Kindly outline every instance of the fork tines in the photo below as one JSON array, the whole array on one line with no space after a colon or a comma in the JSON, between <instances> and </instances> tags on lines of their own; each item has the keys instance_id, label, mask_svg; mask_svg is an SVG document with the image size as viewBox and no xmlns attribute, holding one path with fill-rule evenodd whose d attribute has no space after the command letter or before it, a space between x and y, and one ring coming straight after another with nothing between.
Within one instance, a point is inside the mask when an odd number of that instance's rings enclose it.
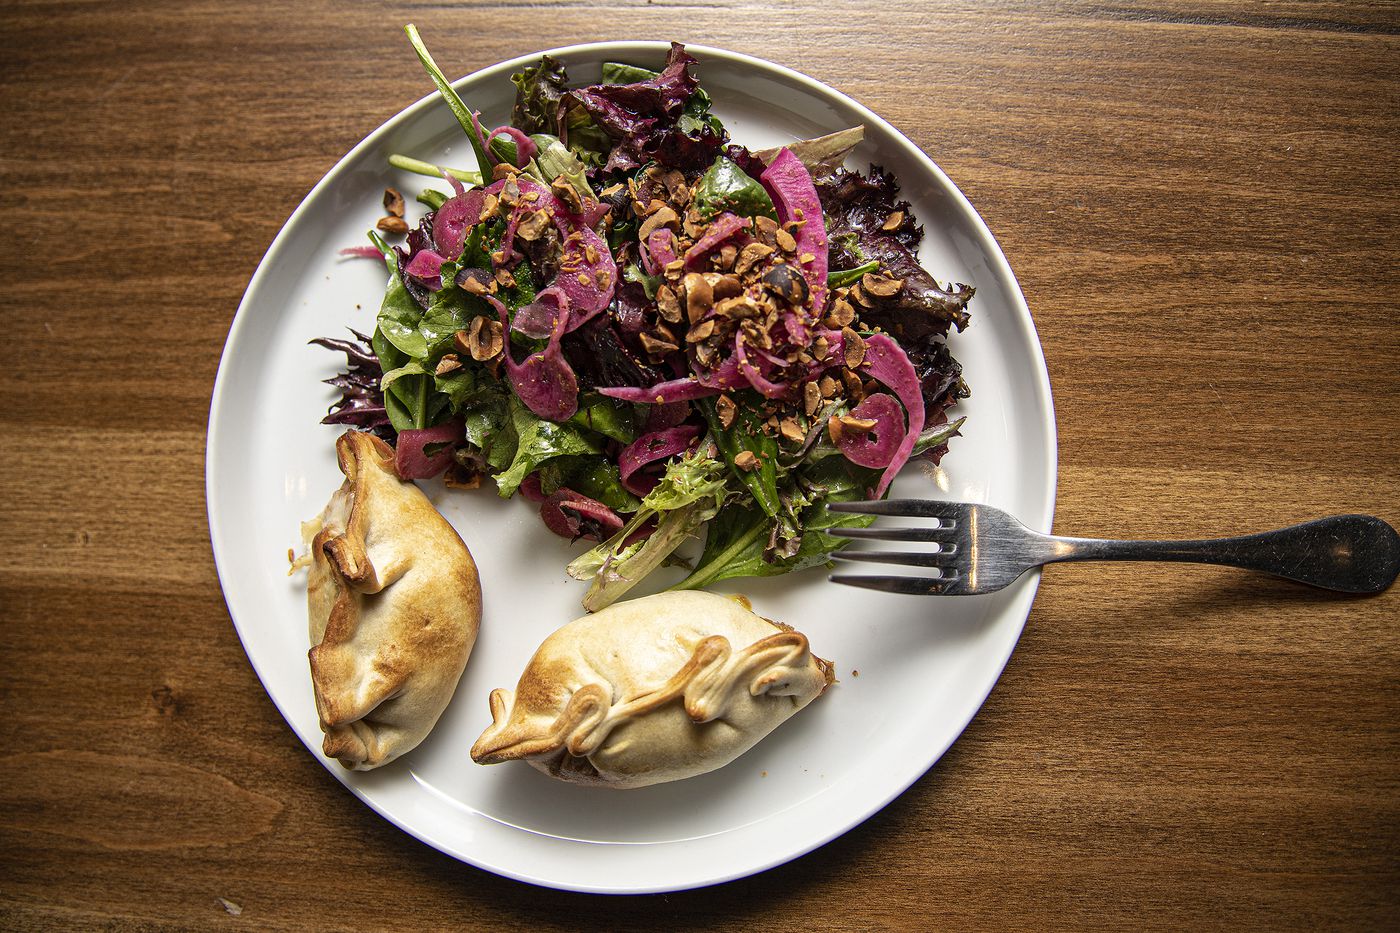
<instances>
[{"instance_id":1,"label":"fork tines","mask_svg":"<svg viewBox=\"0 0 1400 933\"><path fill-rule=\"evenodd\" d=\"M897 576L873 576L836 574L829 577L831 582L904 595L939 595L959 580L956 575L932 578Z\"/></svg>"},{"instance_id":2,"label":"fork tines","mask_svg":"<svg viewBox=\"0 0 1400 933\"><path fill-rule=\"evenodd\" d=\"M962 503L924 500L900 499L898 500L869 500L828 503L827 508L832 511L888 516L927 518L935 518L940 520L944 527L955 527L956 519Z\"/></svg>"},{"instance_id":3,"label":"fork tines","mask_svg":"<svg viewBox=\"0 0 1400 933\"><path fill-rule=\"evenodd\" d=\"M833 582L886 592L910 595L939 595L960 581L957 569L959 561L958 547L955 541L960 503L905 499L897 500L844 502L827 504L831 511L872 515L932 519L938 524L918 527L833 528L826 531L830 535L853 539L934 543L936 548L920 552L866 551L836 551L830 556L836 561L878 563L933 568L940 574L936 577L835 574L828 578Z\"/></svg>"}]
</instances>

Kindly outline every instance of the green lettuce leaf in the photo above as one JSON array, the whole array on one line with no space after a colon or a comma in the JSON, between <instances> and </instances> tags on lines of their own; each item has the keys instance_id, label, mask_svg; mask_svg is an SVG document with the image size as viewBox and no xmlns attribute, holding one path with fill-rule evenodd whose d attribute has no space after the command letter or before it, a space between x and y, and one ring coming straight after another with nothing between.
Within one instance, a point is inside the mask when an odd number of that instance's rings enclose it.
<instances>
[{"instance_id":1,"label":"green lettuce leaf","mask_svg":"<svg viewBox=\"0 0 1400 933\"><path fill-rule=\"evenodd\" d=\"M507 469L496 477L499 493L504 499L512 496L527 475L552 458L585 454L601 454L601 447L583 430L572 424L560 424L538 418L513 394L509 400L510 419L518 441L514 456Z\"/></svg>"}]
</instances>

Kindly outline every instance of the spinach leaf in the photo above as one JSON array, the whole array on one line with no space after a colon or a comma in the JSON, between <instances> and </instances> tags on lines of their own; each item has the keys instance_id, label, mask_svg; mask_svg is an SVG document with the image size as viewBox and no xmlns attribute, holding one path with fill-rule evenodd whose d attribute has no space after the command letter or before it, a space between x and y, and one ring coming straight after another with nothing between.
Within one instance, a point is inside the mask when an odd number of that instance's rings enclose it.
<instances>
[{"instance_id":1,"label":"spinach leaf","mask_svg":"<svg viewBox=\"0 0 1400 933\"><path fill-rule=\"evenodd\" d=\"M732 472L750 491L761 510L770 517L777 517L780 506L777 489L777 477L778 448L776 440L763 432L757 406L740 405L738 414L729 429L725 429L720 423L713 398L696 400L696 405L705 417L715 442ZM751 471L740 468L735 462L739 454L746 451L753 454L760 467Z\"/></svg>"},{"instance_id":2,"label":"spinach leaf","mask_svg":"<svg viewBox=\"0 0 1400 933\"><path fill-rule=\"evenodd\" d=\"M771 197L759 182L750 176L733 161L720 155L702 176L695 190L694 205L706 220L719 212L728 211L740 216L756 217L766 216L777 220L776 211Z\"/></svg>"},{"instance_id":3,"label":"spinach leaf","mask_svg":"<svg viewBox=\"0 0 1400 933\"><path fill-rule=\"evenodd\" d=\"M629 444L638 437L635 409L630 405L596 393L586 393L581 396L578 410L568 423L591 430L624 444Z\"/></svg>"},{"instance_id":4,"label":"spinach leaf","mask_svg":"<svg viewBox=\"0 0 1400 933\"><path fill-rule=\"evenodd\" d=\"M434 376L434 384L436 391L448 397L450 407L455 411L462 409L468 398L477 391L478 384L476 374L472 368L464 367L447 374Z\"/></svg>"},{"instance_id":5,"label":"spinach leaf","mask_svg":"<svg viewBox=\"0 0 1400 933\"><path fill-rule=\"evenodd\" d=\"M498 384L476 394L465 404L461 411L464 423L465 439L482 452L482 457L493 470L504 470L514 460L517 448L517 435L510 415L507 393Z\"/></svg>"},{"instance_id":6,"label":"spinach leaf","mask_svg":"<svg viewBox=\"0 0 1400 933\"><path fill-rule=\"evenodd\" d=\"M391 273L391 277L377 318L378 332L401 353L410 358L423 359L427 354L427 345L418 327L424 312L409 293L395 267ZM381 358L382 366L387 361Z\"/></svg>"},{"instance_id":7,"label":"spinach leaf","mask_svg":"<svg viewBox=\"0 0 1400 933\"><path fill-rule=\"evenodd\" d=\"M525 477L545 462L555 457L588 454L601 454L601 448L581 429L571 424L560 424L538 418L516 397L512 395L509 402L511 422L517 437L517 447L509 467L496 477L499 493L504 499L513 495Z\"/></svg>"},{"instance_id":8,"label":"spinach leaf","mask_svg":"<svg viewBox=\"0 0 1400 933\"><path fill-rule=\"evenodd\" d=\"M604 457L587 455L572 457L556 457L539 468L542 491L549 496L563 486L596 500L620 513L636 512L642 501L622 486L618 468Z\"/></svg>"}]
</instances>

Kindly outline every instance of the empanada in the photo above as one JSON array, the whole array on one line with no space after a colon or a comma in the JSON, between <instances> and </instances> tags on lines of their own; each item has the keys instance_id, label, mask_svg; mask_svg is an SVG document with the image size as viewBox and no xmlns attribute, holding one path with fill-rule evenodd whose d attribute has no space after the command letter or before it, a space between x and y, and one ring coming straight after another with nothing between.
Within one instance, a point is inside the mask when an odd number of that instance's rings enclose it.
<instances>
[{"instance_id":1,"label":"empanada","mask_svg":"<svg viewBox=\"0 0 1400 933\"><path fill-rule=\"evenodd\" d=\"M758 616L735 599L701 592L674 592L623 602L565 625L546 639L525 668L514 693L498 688L489 696L493 722L470 750L473 760L487 765L521 758L554 777L574 783L631 788L695 776L728 764L816 697L834 680L831 665L811 654L806 636Z\"/></svg>"},{"instance_id":2,"label":"empanada","mask_svg":"<svg viewBox=\"0 0 1400 933\"><path fill-rule=\"evenodd\" d=\"M476 565L462 540L416 485L397 477L392 449L375 435L351 430L338 439L336 450L345 481L332 497L317 522L308 523L311 564L308 577L309 659L325 754L350 769L367 770L384 765L418 745L432 729L453 694L476 639L481 615L481 591Z\"/></svg>"}]
</instances>

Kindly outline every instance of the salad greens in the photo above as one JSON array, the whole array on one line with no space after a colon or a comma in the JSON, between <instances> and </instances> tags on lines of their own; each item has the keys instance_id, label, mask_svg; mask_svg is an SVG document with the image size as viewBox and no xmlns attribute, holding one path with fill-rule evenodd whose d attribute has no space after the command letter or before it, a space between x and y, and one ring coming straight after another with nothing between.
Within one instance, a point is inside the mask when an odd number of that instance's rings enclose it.
<instances>
[{"instance_id":1,"label":"salad greens","mask_svg":"<svg viewBox=\"0 0 1400 933\"><path fill-rule=\"evenodd\" d=\"M834 530L868 524L870 516L830 512L825 503L883 495L893 474L913 457L937 462L965 420L945 414L968 391L945 337L966 324L970 285L939 285L915 258L922 233L892 174L842 167L862 135L860 127L758 153L732 142L691 70L696 60L674 43L660 72L625 63L604 62L599 84L571 86L565 65L549 56L515 74L511 124L489 130L450 85L414 27L406 27L412 47L468 137L476 168L442 167L404 154L390 155L390 166L449 184L417 195L428 211L398 246L370 233L375 247L351 250L383 258L389 275L372 334L315 343L346 354L346 371L328 381L343 393L324 421L374 431L396 446L396 468L405 479L445 474L449 486L473 487L491 477L500 496L536 501L546 525L561 535L594 541L566 570L589 585L583 605L594 611L619 598L660 566L683 563L675 552L688 539L704 537L701 553L673 588L693 589L731 578L773 576L821 565L846 542Z\"/></svg>"}]
</instances>

